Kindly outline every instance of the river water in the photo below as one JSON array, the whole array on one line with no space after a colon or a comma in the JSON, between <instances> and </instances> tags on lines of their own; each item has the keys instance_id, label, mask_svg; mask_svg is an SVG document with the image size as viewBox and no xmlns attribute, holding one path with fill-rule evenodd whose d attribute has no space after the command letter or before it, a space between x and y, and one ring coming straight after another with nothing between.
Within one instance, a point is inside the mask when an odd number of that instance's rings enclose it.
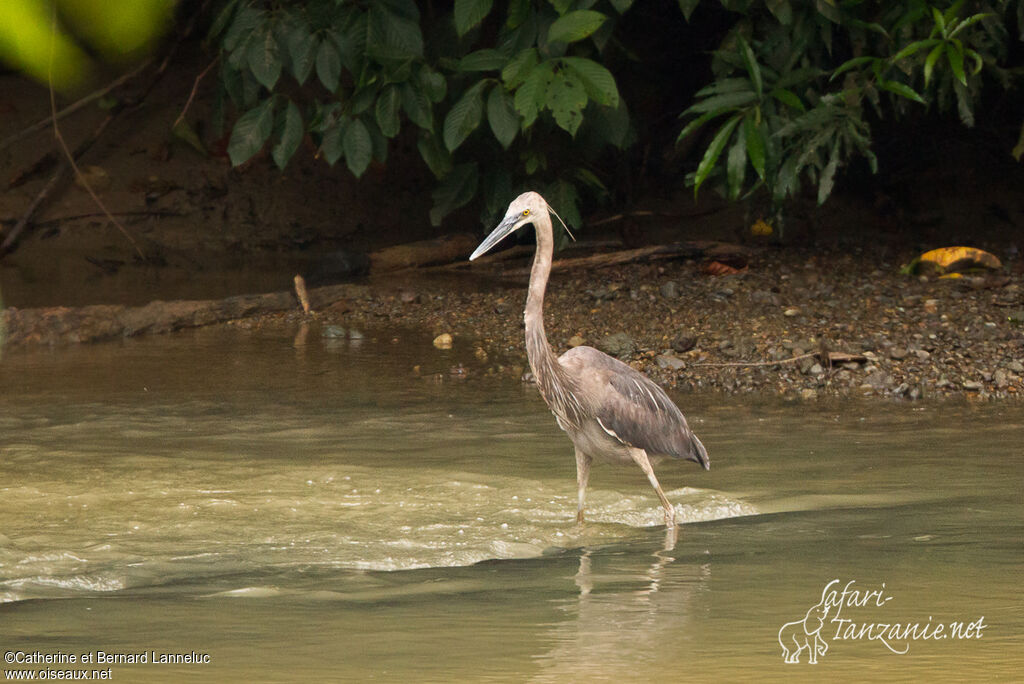
<instances>
[{"instance_id":1,"label":"river water","mask_svg":"<svg viewBox=\"0 0 1024 684\"><path fill-rule=\"evenodd\" d=\"M301 332L283 327L258 331L224 328L61 350L6 351L0 362L0 642L6 673L80 670L117 681L468 681L519 682L841 680L1012 681L1024 669L1023 526L1024 407L1013 405L879 403L787 404L695 395L675 396L711 453L712 471L668 461L655 469L683 524L675 536L665 531L658 501L639 469L598 466L590 479L587 525L576 527L573 450L532 387L449 370L472 350L435 351L427 338L405 331L364 331L362 339L324 338L317 327ZM799 622L815 607L827 609L820 622ZM784 663L780 634L800 662Z\"/></svg>"}]
</instances>

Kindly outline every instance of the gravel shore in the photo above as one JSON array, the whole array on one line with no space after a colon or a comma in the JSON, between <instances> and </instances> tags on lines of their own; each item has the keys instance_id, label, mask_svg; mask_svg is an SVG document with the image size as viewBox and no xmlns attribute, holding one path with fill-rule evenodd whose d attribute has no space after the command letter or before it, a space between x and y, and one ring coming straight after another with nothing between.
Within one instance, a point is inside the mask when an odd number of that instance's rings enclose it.
<instances>
[{"instance_id":1,"label":"gravel shore","mask_svg":"<svg viewBox=\"0 0 1024 684\"><path fill-rule=\"evenodd\" d=\"M834 396L877 396L909 400L956 396L979 399L1024 397L1024 274L1011 263L1002 270L952 279L901 275L898 263L880 261L867 254L765 248L753 254L744 272L715 276L692 259L553 273L544 307L547 335L557 354L577 344L589 344L621 358L665 386L679 391L750 393L807 399ZM458 360L451 374L527 376L522 320L526 278L521 272L528 262L523 260L455 275L399 283L393 280L359 289L357 296L322 313L324 323L355 327L388 324L415 325L435 336L451 334ZM502 276L502 269L519 269L520 275Z\"/></svg>"}]
</instances>

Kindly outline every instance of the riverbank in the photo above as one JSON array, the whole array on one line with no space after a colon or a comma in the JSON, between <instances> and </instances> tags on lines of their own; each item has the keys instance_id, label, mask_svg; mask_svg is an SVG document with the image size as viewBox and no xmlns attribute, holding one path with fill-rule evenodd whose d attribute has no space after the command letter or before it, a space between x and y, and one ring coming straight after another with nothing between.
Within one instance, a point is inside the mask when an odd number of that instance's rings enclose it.
<instances>
[{"instance_id":1,"label":"riverbank","mask_svg":"<svg viewBox=\"0 0 1024 684\"><path fill-rule=\"evenodd\" d=\"M833 396L873 396L908 400L960 396L981 400L1024 397L1024 276L1012 263L1002 271L954 279L900 275L900 264L860 253L823 253L819 250L762 248L754 251L744 272L712 276L704 264L689 259L553 274L545 301L545 320L548 337L557 354L582 342L622 358L664 386L682 392L752 393L806 399ZM452 351L440 350L451 376L504 375L517 380L527 372L521 312L525 300L525 259L460 274L368 285L319 314L329 336L380 325L413 325L431 336L452 335Z\"/></svg>"}]
</instances>

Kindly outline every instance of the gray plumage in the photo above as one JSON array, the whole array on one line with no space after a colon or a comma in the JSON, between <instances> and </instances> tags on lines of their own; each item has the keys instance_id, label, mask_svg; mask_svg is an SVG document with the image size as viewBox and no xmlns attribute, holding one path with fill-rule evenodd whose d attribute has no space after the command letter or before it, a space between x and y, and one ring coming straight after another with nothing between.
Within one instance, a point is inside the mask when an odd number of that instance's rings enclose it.
<instances>
[{"instance_id":1,"label":"gray plumage","mask_svg":"<svg viewBox=\"0 0 1024 684\"><path fill-rule=\"evenodd\" d=\"M592 460L624 464L635 463L644 471L664 507L666 524L674 526L674 509L663 492L651 466L663 457L692 460L708 470L709 462L706 448L690 430L682 413L658 385L631 367L591 347L577 347L556 358L547 340L543 324L543 300L551 266L553 247L551 208L538 193L526 192L511 203L504 219L470 256L471 260L485 253L512 232L529 223L534 223L537 243L524 314L527 356L541 395L576 448L578 496L577 522L583 522L585 492Z\"/></svg>"}]
</instances>

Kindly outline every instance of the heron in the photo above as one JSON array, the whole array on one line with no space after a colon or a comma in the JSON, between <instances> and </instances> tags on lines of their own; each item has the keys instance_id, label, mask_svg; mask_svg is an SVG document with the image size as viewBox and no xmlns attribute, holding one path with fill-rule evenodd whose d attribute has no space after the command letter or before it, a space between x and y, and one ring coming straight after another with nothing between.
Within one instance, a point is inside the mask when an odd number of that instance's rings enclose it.
<instances>
[{"instance_id":1,"label":"heron","mask_svg":"<svg viewBox=\"0 0 1024 684\"><path fill-rule=\"evenodd\" d=\"M486 253L505 238L527 224L533 224L536 235L536 244L524 313L526 350L530 366L539 391L560 427L574 444L577 470L577 524L584 523L585 493L593 461L639 466L654 489L664 509L666 526L675 529L675 510L663 491L652 467L665 457L690 460L709 470L707 449L689 427L681 411L659 385L628 365L592 347L577 346L556 357L547 339L543 318L543 302L552 264L553 246L552 208L537 192L526 192L511 202L503 219L468 258L473 260Z\"/></svg>"}]
</instances>

